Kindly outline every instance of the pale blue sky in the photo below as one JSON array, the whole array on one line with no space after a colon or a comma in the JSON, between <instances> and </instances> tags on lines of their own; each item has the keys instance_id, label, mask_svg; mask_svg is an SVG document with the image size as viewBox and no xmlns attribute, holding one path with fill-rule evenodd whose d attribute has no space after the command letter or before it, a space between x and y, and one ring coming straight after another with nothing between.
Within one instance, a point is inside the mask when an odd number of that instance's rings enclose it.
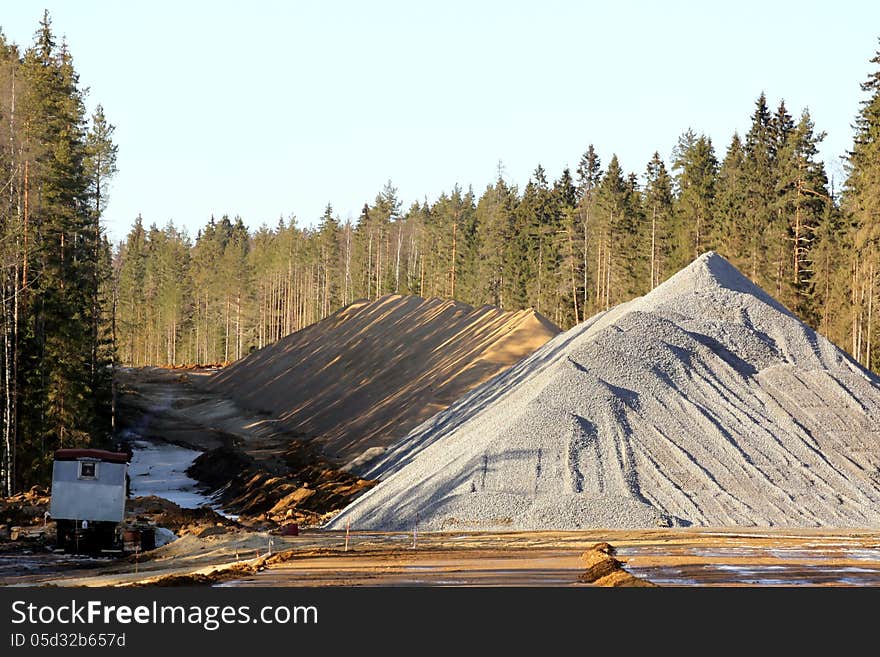
<instances>
[{"instance_id":1,"label":"pale blue sky","mask_svg":"<svg viewBox=\"0 0 880 657\"><path fill-rule=\"evenodd\" d=\"M821 154L839 181L839 157L850 147L853 121L880 33L880 2L550 2L349 2L187 1L3 0L0 24L8 39L28 46L44 7L50 9L57 34L66 36L83 84L90 87L89 108L100 102L117 129L119 171L105 217L112 239L122 238L140 211L147 223L173 221L193 234L213 214L240 214L251 228L295 213L301 223L313 223L329 200L342 218L354 217L390 177L406 205L427 195L429 200L458 183L480 191L494 179L499 158L509 181L522 186L539 162L554 179L567 164L573 169L589 142L595 144L605 164L616 151L625 169L641 172L655 149L668 159L679 134L690 126L711 136L721 159L734 130L746 131L755 98L764 89L774 107L783 96L794 115L808 105L818 129L829 132Z\"/></svg>"}]
</instances>

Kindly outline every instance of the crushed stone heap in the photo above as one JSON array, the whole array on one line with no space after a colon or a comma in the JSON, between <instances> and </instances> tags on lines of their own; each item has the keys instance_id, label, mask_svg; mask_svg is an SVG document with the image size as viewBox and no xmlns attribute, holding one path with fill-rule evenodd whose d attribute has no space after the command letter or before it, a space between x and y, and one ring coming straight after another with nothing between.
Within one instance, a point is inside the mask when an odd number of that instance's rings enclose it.
<instances>
[{"instance_id":1,"label":"crushed stone heap","mask_svg":"<svg viewBox=\"0 0 880 657\"><path fill-rule=\"evenodd\" d=\"M327 317L237 361L211 377L207 387L233 400L240 406L270 416L284 428L317 445L325 455L357 471L359 462L383 451L385 447L486 380L513 365L559 333L559 328L533 310L507 312L493 306L472 307L461 302L388 294L374 301L356 301Z\"/></svg>"},{"instance_id":2,"label":"crushed stone heap","mask_svg":"<svg viewBox=\"0 0 880 657\"><path fill-rule=\"evenodd\" d=\"M880 527L880 380L795 317L715 252L708 252L647 295L598 314L547 343L542 348L417 427L372 464L363 474L383 481L341 512L327 527L394 530L638 528L668 525Z\"/></svg>"}]
</instances>

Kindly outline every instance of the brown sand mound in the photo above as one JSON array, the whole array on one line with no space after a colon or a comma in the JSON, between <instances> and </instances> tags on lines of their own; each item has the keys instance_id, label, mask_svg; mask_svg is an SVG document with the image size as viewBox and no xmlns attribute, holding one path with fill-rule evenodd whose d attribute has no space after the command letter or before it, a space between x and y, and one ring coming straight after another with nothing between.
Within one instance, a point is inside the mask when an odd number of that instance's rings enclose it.
<instances>
[{"instance_id":1,"label":"brown sand mound","mask_svg":"<svg viewBox=\"0 0 880 657\"><path fill-rule=\"evenodd\" d=\"M560 329L534 311L506 312L492 306L474 308L463 303L390 294L373 302L357 301L319 322L297 332L230 365L211 378L207 386L243 406L278 418L289 431L319 442L327 456L345 462L363 455L366 449L384 447L471 390L545 344Z\"/></svg>"},{"instance_id":2,"label":"brown sand mound","mask_svg":"<svg viewBox=\"0 0 880 657\"><path fill-rule=\"evenodd\" d=\"M623 564L614 557L615 550L610 544L603 542L595 545L584 553L581 558L586 570L578 576L578 581L604 587L651 587L656 586L648 581L636 577L623 569Z\"/></svg>"}]
</instances>

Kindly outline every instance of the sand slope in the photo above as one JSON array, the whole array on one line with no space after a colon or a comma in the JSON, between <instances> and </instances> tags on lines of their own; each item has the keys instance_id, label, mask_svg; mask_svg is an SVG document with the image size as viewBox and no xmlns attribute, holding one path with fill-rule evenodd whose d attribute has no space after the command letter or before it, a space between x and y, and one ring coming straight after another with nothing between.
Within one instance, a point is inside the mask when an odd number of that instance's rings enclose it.
<instances>
[{"instance_id":1,"label":"sand slope","mask_svg":"<svg viewBox=\"0 0 880 657\"><path fill-rule=\"evenodd\" d=\"M635 528L666 524L683 525L880 526L880 381L793 316L717 254L708 252L649 294L604 312L560 335L514 367L476 389L453 406L420 425L364 474L385 480L345 509L329 526L334 528L429 529L558 529L592 527Z\"/></svg>"},{"instance_id":2,"label":"sand slope","mask_svg":"<svg viewBox=\"0 0 880 657\"><path fill-rule=\"evenodd\" d=\"M560 329L534 311L506 312L492 306L474 308L462 303L391 294L373 302L357 301L327 318L254 353L223 369L207 385L243 406L274 416L289 430L320 442L328 456L344 461L357 458L370 448L373 454L484 381L501 372L551 339Z\"/></svg>"}]
</instances>

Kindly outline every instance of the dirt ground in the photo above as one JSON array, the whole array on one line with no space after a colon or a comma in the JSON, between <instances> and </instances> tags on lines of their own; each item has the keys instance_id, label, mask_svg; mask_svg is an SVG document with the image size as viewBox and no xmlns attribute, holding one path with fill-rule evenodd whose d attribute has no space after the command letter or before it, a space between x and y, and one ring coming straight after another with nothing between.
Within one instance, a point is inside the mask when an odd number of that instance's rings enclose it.
<instances>
[{"instance_id":1,"label":"dirt ground","mask_svg":"<svg viewBox=\"0 0 880 657\"><path fill-rule=\"evenodd\" d=\"M206 389L200 379L214 375L211 370L175 370L159 368L123 369L119 374L120 390L119 407L120 423L127 435L171 443L205 451L189 471L189 475L203 483L212 491L219 491L219 499L225 510L239 516L242 524L262 530L292 521L306 527L320 524L327 513L340 509L374 483L340 470L310 446L301 442L274 419L241 408L232 401Z\"/></svg>"},{"instance_id":2,"label":"dirt ground","mask_svg":"<svg viewBox=\"0 0 880 657\"><path fill-rule=\"evenodd\" d=\"M558 586L576 585L585 569L583 553L598 541L610 542L627 571L652 583L668 586L818 585L831 586L880 585L880 534L873 532L832 533L815 531L763 530L657 530L638 531L532 532L505 534L426 534L417 537L416 549L412 549L410 534L360 534L351 539L351 551L295 558L247 577L230 581L226 585L249 586L306 585L516 585ZM388 550L387 544L397 542L397 548Z\"/></svg>"},{"instance_id":3,"label":"dirt ground","mask_svg":"<svg viewBox=\"0 0 880 657\"><path fill-rule=\"evenodd\" d=\"M31 552L25 567L5 568L7 555L0 551L0 585L105 586L157 585L293 586L584 586L584 574L594 562L584 557L596 543L607 541L628 573L659 586L880 586L880 533L733 529L661 529L638 531L622 531L418 534L413 542L413 534L350 532L347 551L345 532L308 530L295 537L243 530L195 532L150 553L115 561Z\"/></svg>"}]
</instances>

